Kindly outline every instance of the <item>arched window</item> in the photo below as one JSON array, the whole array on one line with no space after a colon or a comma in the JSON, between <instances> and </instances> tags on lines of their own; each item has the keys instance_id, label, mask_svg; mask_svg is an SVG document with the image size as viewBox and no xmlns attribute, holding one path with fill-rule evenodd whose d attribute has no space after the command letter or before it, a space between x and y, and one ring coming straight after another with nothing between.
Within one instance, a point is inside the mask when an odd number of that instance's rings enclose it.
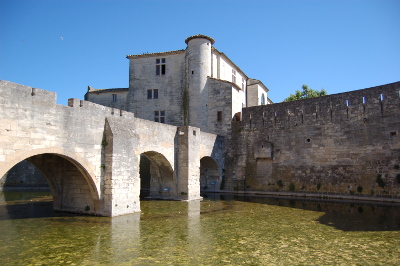
<instances>
[{"instance_id":1,"label":"arched window","mask_svg":"<svg viewBox=\"0 0 400 266\"><path fill-rule=\"evenodd\" d=\"M261 96L261 105L265 105L265 97L263 93Z\"/></svg>"}]
</instances>

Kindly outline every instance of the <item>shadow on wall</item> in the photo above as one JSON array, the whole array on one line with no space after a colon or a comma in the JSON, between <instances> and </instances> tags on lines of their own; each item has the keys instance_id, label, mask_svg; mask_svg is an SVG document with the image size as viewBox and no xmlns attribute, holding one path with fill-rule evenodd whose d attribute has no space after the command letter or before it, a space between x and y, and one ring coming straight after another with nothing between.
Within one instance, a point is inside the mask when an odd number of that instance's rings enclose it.
<instances>
[{"instance_id":1,"label":"shadow on wall","mask_svg":"<svg viewBox=\"0 0 400 266\"><path fill-rule=\"evenodd\" d=\"M25 160L12 167L0 180L0 190L31 190L48 191L50 190L48 184L46 180L38 169L32 164Z\"/></svg>"}]
</instances>

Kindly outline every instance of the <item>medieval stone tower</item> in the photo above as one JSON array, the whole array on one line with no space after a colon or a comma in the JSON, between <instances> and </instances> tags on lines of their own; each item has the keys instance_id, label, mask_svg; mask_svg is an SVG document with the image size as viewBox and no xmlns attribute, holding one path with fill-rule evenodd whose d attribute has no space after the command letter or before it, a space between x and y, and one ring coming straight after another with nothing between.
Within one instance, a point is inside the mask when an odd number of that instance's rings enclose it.
<instances>
[{"instance_id":1,"label":"medieval stone tower","mask_svg":"<svg viewBox=\"0 0 400 266\"><path fill-rule=\"evenodd\" d=\"M208 88L207 84L208 78L212 76L212 45L214 44L214 40L210 37L202 35L195 35L187 38L185 41L187 45L186 56L187 89L188 101L188 125L198 127L204 129L208 129L208 117L204 114L208 114Z\"/></svg>"},{"instance_id":2,"label":"medieval stone tower","mask_svg":"<svg viewBox=\"0 0 400 266\"><path fill-rule=\"evenodd\" d=\"M131 55L126 56L130 60L129 67L129 88L95 89L90 87L85 96L86 100L103 105L132 112L139 118L177 126L194 126L205 132L226 136L230 131L232 120L240 121L243 107L254 106L269 103L267 96L268 89L259 80L251 79L223 53L213 47L214 39L208 36L199 34L188 37L185 41L187 45L186 49L172 51Z\"/></svg>"}]
</instances>

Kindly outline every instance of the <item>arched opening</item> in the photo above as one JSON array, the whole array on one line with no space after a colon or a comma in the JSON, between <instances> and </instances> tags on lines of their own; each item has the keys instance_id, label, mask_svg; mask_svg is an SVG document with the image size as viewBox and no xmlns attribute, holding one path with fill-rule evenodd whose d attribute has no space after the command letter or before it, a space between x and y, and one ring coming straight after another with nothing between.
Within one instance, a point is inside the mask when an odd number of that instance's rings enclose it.
<instances>
[{"instance_id":1,"label":"arched opening","mask_svg":"<svg viewBox=\"0 0 400 266\"><path fill-rule=\"evenodd\" d=\"M7 191L13 191L15 190L20 191L24 190L45 191L49 191L49 187L47 181L37 167L32 164L26 160L24 160L19 163L13 166L4 176L0 177L0 190Z\"/></svg>"},{"instance_id":2,"label":"arched opening","mask_svg":"<svg viewBox=\"0 0 400 266\"><path fill-rule=\"evenodd\" d=\"M24 159L13 167L3 176L2 180L6 178L6 182L16 182L22 184L27 180L33 185L29 187L31 191L35 190L35 185L42 187L47 184L53 200L53 209L57 211L91 214L101 214L101 206L99 206L99 198L94 183L87 181L92 179L87 171L77 162L71 158L59 154L45 153L41 153ZM27 190L30 185L26 183L24 187L20 186L23 190ZM33 176L26 177L26 172L32 172ZM13 176L17 176L16 180L12 181ZM43 177L45 181L36 179ZM6 195L4 200L8 201ZM41 173L33 173L37 171Z\"/></svg>"},{"instance_id":3,"label":"arched opening","mask_svg":"<svg viewBox=\"0 0 400 266\"><path fill-rule=\"evenodd\" d=\"M143 197L159 199L172 199L176 198L177 194L177 185L173 170L168 160L161 154L154 151L149 151L141 154L140 157L140 170L139 170L141 181L141 192L140 196Z\"/></svg>"},{"instance_id":4,"label":"arched opening","mask_svg":"<svg viewBox=\"0 0 400 266\"><path fill-rule=\"evenodd\" d=\"M220 189L221 181L219 168L217 164L213 158L206 156L207 157L203 157L200 161L200 188L202 192L207 192L215 191Z\"/></svg>"}]
</instances>

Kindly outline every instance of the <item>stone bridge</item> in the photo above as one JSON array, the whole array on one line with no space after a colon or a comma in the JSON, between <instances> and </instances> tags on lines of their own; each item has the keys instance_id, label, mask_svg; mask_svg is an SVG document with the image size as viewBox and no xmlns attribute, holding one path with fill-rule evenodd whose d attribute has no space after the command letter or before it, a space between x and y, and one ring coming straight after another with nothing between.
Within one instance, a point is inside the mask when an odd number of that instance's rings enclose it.
<instances>
[{"instance_id":1,"label":"stone bridge","mask_svg":"<svg viewBox=\"0 0 400 266\"><path fill-rule=\"evenodd\" d=\"M6 174L8 170L23 160L27 160L39 169L48 182L54 201L55 210L106 216L116 216L140 211L140 193L141 189L140 166L141 157L145 156L150 163L148 175L150 179L148 183L150 197L177 200L189 200L200 199L200 178L205 189L211 183L219 189L224 165L223 155L224 139L216 135L203 132L198 128L187 126L178 127L135 118L133 113L107 107L76 99L69 99L68 106L56 104L56 93L25 86L5 81L0 81L0 177Z\"/></svg>"}]
</instances>

